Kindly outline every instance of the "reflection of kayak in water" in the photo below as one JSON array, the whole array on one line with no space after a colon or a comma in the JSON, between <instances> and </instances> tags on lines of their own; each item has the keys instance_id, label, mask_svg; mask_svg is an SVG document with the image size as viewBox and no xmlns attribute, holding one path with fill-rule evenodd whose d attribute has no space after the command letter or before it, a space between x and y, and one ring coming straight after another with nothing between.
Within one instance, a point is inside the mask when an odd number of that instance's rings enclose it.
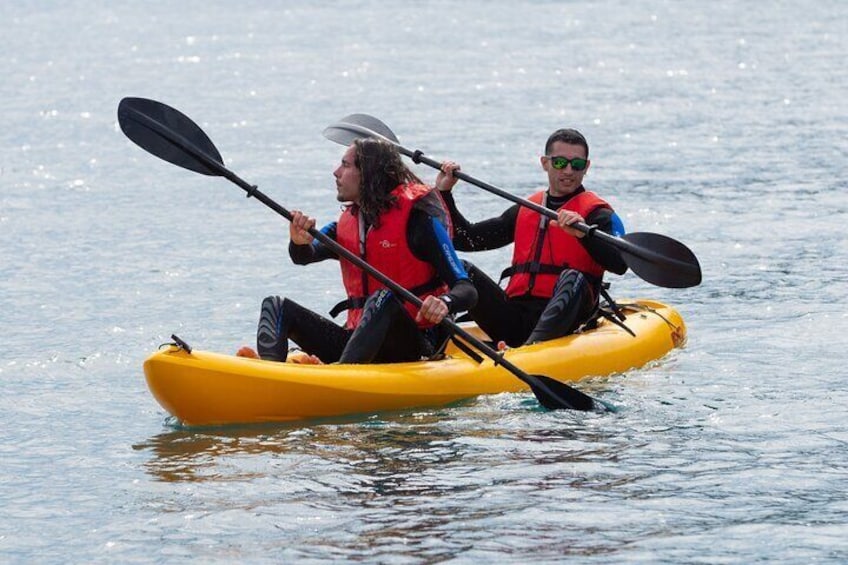
<instances>
[{"instance_id":1,"label":"reflection of kayak in water","mask_svg":"<svg viewBox=\"0 0 848 565\"><path fill-rule=\"evenodd\" d=\"M234 356L170 346L152 354L143 364L149 388L159 403L185 425L211 425L299 420L442 405L483 394L526 391L528 385L486 357L479 363L450 342L445 359L392 364L339 364L321 365L299 364L296 352L284 363ZM642 299L629 305L622 301L627 317L624 323L635 335L602 318L597 328L554 340L504 351L506 358L527 373L544 375L565 382L572 382L588 376L606 376L639 367L666 354L685 340L685 325L677 310L658 302ZM464 326L468 331L479 332L472 326Z\"/></svg>"}]
</instances>

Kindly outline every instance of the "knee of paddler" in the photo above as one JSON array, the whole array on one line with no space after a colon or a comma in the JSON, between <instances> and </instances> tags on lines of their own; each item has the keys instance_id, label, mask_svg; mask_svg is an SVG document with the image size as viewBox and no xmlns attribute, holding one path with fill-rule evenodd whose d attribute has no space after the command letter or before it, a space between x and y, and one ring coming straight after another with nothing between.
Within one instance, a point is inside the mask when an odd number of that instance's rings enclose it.
<instances>
[{"instance_id":1,"label":"knee of paddler","mask_svg":"<svg viewBox=\"0 0 848 565\"><path fill-rule=\"evenodd\" d=\"M460 259L461 264L468 275L470 280L473 282L480 271L474 264L466 259Z\"/></svg>"},{"instance_id":2,"label":"knee of paddler","mask_svg":"<svg viewBox=\"0 0 848 565\"><path fill-rule=\"evenodd\" d=\"M387 289L381 289L371 294L366 301L363 308L364 312L372 312L383 311L400 305L400 301L396 299L391 290Z\"/></svg>"}]
</instances>

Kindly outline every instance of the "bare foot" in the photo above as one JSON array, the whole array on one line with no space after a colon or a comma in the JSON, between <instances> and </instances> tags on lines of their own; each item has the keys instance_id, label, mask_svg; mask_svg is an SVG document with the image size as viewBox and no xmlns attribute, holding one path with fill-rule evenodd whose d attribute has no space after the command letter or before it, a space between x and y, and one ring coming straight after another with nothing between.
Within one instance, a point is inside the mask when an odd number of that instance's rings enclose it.
<instances>
[{"instance_id":1,"label":"bare foot","mask_svg":"<svg viewBox=\"0 0 848 565\"><path fill-rule=\"evenodd\" d=\"M294 356L293 355L290 359L291 362L297 364L301 364L322 365L323 363L317 356L313 355L305 354Z\"/></svg>"},{"instance_id":2,"label":"bare foot","mask_svg":"<svg viewBox=\"0 0 848 565\"><path fill-rule=\"evenodd\" d=\"M259 357L255 350L248 346L243 346L237 351L236 355L240 357L251 358L258 359Z\"/></svg>"}]
</instances>

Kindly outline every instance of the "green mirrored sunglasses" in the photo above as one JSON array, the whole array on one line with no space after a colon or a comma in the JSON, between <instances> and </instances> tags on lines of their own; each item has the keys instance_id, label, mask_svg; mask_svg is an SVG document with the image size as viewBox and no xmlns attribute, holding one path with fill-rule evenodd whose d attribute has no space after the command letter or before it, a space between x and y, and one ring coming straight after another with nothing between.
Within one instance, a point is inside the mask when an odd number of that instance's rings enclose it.
<instances>
[{"instance_id":1,"label":"green mirrored sunglasses","mask_svg":"<svg viewBox=\"0 0 848 565\"><path fill-rule=\"evenodd\" d=\"M560 170L566 168L570 163L573 171L582 171L586 169L588 162L588 160L584 158L574 158L570 159L560 156L547 156L554 169Z\"/></svg>"}]
</instances>

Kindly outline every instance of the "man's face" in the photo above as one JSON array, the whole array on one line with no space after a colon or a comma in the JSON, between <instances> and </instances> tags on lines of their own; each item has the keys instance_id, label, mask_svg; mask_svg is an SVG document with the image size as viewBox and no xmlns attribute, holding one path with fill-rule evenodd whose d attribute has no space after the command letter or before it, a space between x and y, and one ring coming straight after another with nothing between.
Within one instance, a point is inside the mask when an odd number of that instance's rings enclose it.
<instances>
[{"instance_id":1,"label":"man's face","mask_svg":"<svg viewBox=\"0 0 848 565\"><path fill-rule=\"evenodd\" d=\"M355 145L350 145L343 156L340 164L333 174L336 179L337 191L337 200L341 202L358 202L360 194L361 180L361 174L360 170L355 164Z\"/></svg>"},{"instance_id":2,"label":"man's face","mask_svg":"<svg viewBox=\"0 0 848 565\"><path fill-rule=\"evenodd\" d=\"M582 184L585 174L588 170L590 162L586 161L586 168L577 172L570 161L564 168L557 169L552 165L553 157L563 157L569 160L576 158L586 159L586 153L582 145L565 143L557 140L553 144L549 155L541 157L541 163L548 176L550 195L555 196L563 196L571 194Z\"/></svg>"}]
</instances>

